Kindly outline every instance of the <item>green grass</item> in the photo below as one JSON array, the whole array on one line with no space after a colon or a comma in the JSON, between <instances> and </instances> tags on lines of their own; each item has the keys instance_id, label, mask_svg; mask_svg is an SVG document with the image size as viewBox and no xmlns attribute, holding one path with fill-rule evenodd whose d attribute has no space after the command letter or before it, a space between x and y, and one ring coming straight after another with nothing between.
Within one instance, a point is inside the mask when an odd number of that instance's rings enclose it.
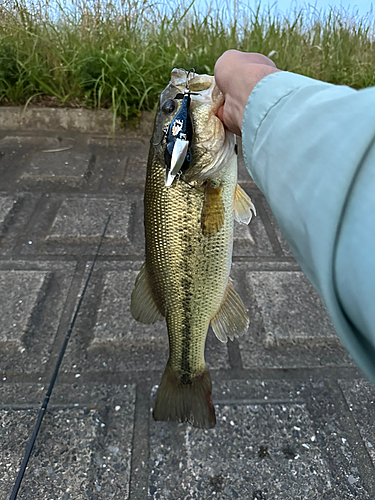
<instances>
[{"instance_id":1,"label":"green grass","mask_svg":"<svg viewBox=\"0 0 375 500\"><path fill-rule=\"evenodd\" d=\"M111 108L116 116L130 118L139 115L140 110L153 110L158 95L168 82L172 67L194 68L198 72L212 73L216 59L229 48L262 53L271 57L279 68L337 84L345 84L358 89L375 84L375 60L374 21L369 18L352 18L343 11L335 9L323 12L303 9L286 19L258 6L255 10L237 5L237 22L230 15L230 9L225 3L206 8L205 12L198 12L195 4L175 4L174 13L167 12L163 5L153 3L149 0L73 0L68 9L65 2L42 0L3 0L0 9L0 105L19 105L32 104L63 106L82 106L90 108Z\"/></svg>"}]
</instances>

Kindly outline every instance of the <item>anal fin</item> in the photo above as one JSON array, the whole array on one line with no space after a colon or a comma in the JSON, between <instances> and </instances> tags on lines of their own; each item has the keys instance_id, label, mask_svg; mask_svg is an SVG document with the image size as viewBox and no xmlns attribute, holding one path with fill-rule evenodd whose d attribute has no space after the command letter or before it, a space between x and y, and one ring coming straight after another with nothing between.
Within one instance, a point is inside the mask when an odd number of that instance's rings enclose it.
<instances>
[{"instance_id":1,"label":"anal fin","mask_svg":"<svg viewBox=\"0 0 375 500\"><path fill-rule=\"evenodd\" d=\"M234 197L234 216L237 222L244 224L249 224L254 214L256 217L256 210L254 205L251 199L247 194L241 187L238 183L236 186Z\"/></svg>"},{"instance_id":2,"label":"anal fin","mask_svg":"<svg viewBox=\"0 0 375 500\"><path fill-rule=\"evenodd\" d=\"M203 235L208 236L213 236L220 230L224 222L225 212L222 194L222 187L214 187L209 181L205 188L205 197L201 215L201 227Z\"/></svg>"},{"instance_id":3,"label":"anal fin","mask_svg":"<svg viewBox=\"0 0 375 500\"><path fill-rule=\"evenodd\" d=\"M221 306L216 315L211 320L211 326L216 336L221 342L226 343L229 337L232 340L247 330L249 323L249 317L241 298L234 289L231 282L229 280Z\"/></svg>"},{"instance_id":4,"label":"anal fin","mask_svg":"<svg viewBox=\"0 0 375 500\"><path fill-rule=\"evenodd\" d=\"M148 278L146 264L143 265L136 279L134 288L131 297L131 313L134 319L142 323L148 324L152 324L159 320L163 320L164 316L160 312L154 299Z\"/></svg>"}]
</instances>

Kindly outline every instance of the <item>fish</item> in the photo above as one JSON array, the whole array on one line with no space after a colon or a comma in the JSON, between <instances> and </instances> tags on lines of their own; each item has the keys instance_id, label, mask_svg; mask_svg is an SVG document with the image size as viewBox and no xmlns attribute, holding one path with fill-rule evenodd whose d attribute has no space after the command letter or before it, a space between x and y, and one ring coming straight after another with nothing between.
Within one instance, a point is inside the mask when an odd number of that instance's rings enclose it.
<instances>
[{"instance_id":1,"label":"fish","mask_svg":"<svg viewBox=\"0 0 375 500\"><path fill-rule=\"evenodd\" d=\"M157 393L153 414L154 420L185 422L199 428L213 428L217 422L213 403L211 378L205 362L204 351L209 325L217 337L223 344L248 330L249 316L241 298L234 289L230 276L232 259L234 219L243 224L248 224L256 210L249 196L237 183L237 152L235 135L226 129L216 113L225 100L212 76L174 68L171 73L171 80L160 95L149 152L144 197L145 261L136 279L131 298L131 314L137 321L148 324L166 320L169 340L169 358Z\"/></svg>"}]
</instances>

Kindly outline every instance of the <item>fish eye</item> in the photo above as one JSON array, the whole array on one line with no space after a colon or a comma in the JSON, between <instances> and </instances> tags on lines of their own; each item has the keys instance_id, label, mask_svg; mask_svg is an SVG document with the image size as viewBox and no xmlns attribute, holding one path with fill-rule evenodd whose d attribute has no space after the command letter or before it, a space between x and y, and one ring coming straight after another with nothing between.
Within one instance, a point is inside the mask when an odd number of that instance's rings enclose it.
<instances>
[{"instance_id":1,"label":"fish eye","mask_svg":"<svg viewBox=\"0 0 375 500\"><path fill-rule=\"evenodd\" d=\"M173 112L175 110L176 106L176 105L174 101L175 100L169 99L162 104L162 108L163 112L169 114Z\"/></svg>"}]
</instances>

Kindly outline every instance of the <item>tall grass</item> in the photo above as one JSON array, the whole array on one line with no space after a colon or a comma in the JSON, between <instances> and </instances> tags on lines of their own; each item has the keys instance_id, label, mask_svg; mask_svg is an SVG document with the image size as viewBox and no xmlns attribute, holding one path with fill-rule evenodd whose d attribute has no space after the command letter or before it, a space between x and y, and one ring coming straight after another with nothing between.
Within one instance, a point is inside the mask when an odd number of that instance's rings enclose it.
<instances>
[{"instance_id":1,"label":"tall grass","mask_svg":"<svg viewBox=\"0 0 375 500\"><path fill-rule=\"evenodd\" d=\"M167 85L172 67L194 68L198 72L212 73L216 59L229 48L262 53L272 58L280 69L299 73L329 82L360 88L375 85L375 58L374 21L370 18L351 17L348 13L332 8L327 12L302 9L286 18L258 6L252 9L237 2L235 20L230 6L224 3L198 8L193 2L174 4L173 10L161 3L153 3L149 0L72 0L68 2L45 0L3 0L0 9L0 103L4 105L29 103L62 106L83 106L93 108L111 108L115 114L127 118L138 115L140 111L153 109L158 93Z\"/></svg>"}]
</instances>

